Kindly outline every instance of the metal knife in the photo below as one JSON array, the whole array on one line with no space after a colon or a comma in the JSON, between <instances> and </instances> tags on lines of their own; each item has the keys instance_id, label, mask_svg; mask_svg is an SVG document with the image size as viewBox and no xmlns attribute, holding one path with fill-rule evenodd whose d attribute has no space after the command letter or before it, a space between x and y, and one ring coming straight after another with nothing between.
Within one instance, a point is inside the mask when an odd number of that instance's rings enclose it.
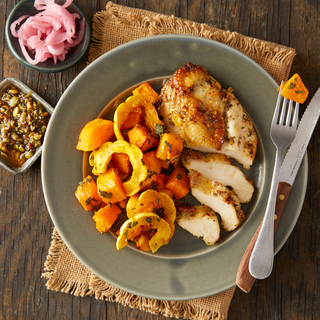
<instances>
[{"instance_id":1,"label":"metal knife","mask_svg":"<svg viewBox=\"0 0 320 320\"><path fill-rule=\"evenodd\" d=\"M274 228L275 231L288 198L301 163L320 114L320 88L319 88L312 99L304 113L300 121L295 138L290 147L281 166L279 182L278 186L275 212L276 218ZM262 222L250 242L240 263L237 274L236 281L238 287L245 292L249 292L255 280L255 278L249 273L249 263L252 252L261 228Z\"/></svg>"}]
</instances>

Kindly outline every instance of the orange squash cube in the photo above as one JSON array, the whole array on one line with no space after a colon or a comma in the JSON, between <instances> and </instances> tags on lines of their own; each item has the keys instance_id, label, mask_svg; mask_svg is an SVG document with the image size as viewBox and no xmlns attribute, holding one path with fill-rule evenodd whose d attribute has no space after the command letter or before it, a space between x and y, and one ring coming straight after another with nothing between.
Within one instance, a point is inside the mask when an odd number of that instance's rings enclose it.
<instances>
[{"instance_id":1,"label":"orange squash cube","mask_svg":"<svg viewBox=\"0 0 320 320\"><path fill-rule=\"evenodd\" d=\"M157 102L159 95L151 86L148 82L145 82L138 87L132 91L133 95L138 95L142 96L145 100L153 104Z\"/></svg>"},{"instance_id":2,"label":"orange squash cube","mask_svg":"<svg viewBox=\"0 0 320 320\"><path fill-rule=\"evenodd\" d=\"M156 156L156 152L154 151L150 151L143 154L143 161L147 167L149 173L155 173L157 174L161 172L161 167L160 158L159 160Z\"/></svg>"},{"instance_id":3,"label":"orange squash cube","mask_svg":"<svg viewBox=\"0 0 320 320\"><path fill-rule=\"evenodd\" d=\"M114 134L114 126L113 122L105 119L97 118L87 123L84 127L80 133L78 141L76 148L83 151L92 151L111 139Z\"/></svg>"},{"instance_id":4,"label":"orange squash cube","mask_svg":"<svg viewBox=\"0 0 320 320\"><path fill-rule=\"evenodd\" d=\"M113 153L112 158L112 162L116 169L121 172L126 173L130 173L132 170L132 166L128 155L124 153Z\"/></svg>"},{"instance_id":5,"label":"orange squash cube","mask_svg":"<svg viewBox=\"0 0 320 320\"><path fill-rule=\"evenodd\" d=\"M127 131L127 130L131 129L135 126L137 125L141 125L144 121L143 115L141 113L137 112L130 112L128 115L127 119L124 122L121 127L121 130Z\"/></svg>"},{"instance_id":6,"label":"orange squash cube","mask_svg":"<svg viewBox=\"0 0 320 320\"><path fill-rule=\"evenodd\" d=\"M178 136L173 133L163 133L165 134L161 134L159 143L157 147L156 154L158 158L166 161L170 161L172 163L177 162L182 152L184 145L184 140L182 139Z\"/></svg>"},{"instance_id":7,"label":"orange squash cube","mask_svg":"<svg viewBox=\"0 0 320 320\"><path fill-rule=\"evenodd\" d=\"M75 193L76 197L83 207L85 211L97 210L104 206L105 206L105 204L102 200L98 194L96 182L94 181L90 175L88 175L80 184L77 189Z\"/></svg>"},{"instance_id":8,"label":"orange squash cube","mask_svg":"<svg viewBox=\"0 0 320 320\"><path fill-rule=\"evenodd\" d=\"M133 144L140 148L141 151L144 152L156 146L158 142L158 140L152 136L148 129L142 126L138 125L131 129L128 133L128 137L129 143Z\"/></svg>"},{"instance_id":9,"label":"orange squash cube","mask_svg":"<svg viewBox=\"0 0 320 320\"><path fill-rule=\"evenodd\" d=\"M303 104L307 98L309 92L303 83L300 76L296 73L284 84L281 90L281 95L288 99L295 101L301 104Z\"/></svg>"},{"instance_id":10,"label":"orange squash cube","mask_svg":"<svg viewBox=\"0 0 320 320\"><path fill-rule=\"evenodd\" d=\"M99 232L103 233L108 231L112 226L117 219L120 213L121 213L121 210L117 205L113 204L110 206L111 205L106 206L98 211L97 211L93 217L93 219L96 223L96 227Z\"/></svg>"},{"instance_id":11,"label":"orange squash cube","mask_svg":"<svg viewBox=\"0 0 320 320\"><path fill-rule=\"evenodd\" d=\"M168 179L167 182L164 187L172 192L176 199L180 199L186 196L190 191L190 184L189 179L185 170L183 167L179 166L172 173Z\"/></svg>"},{"instance_id":12,"label":"orange squash cube","mask_svg":"<svg viewBox=\"0 0 320 320\"><path fill-rule=\"evenodd\" d=\"M127 197L124 189L122 180L113 168L110 168L104 173L98 176L97 181L97 183L98 193L102 200L104 202L108 204L112 203L111 204L119 202L125 200Z\"/></svg>"}]
</instances>

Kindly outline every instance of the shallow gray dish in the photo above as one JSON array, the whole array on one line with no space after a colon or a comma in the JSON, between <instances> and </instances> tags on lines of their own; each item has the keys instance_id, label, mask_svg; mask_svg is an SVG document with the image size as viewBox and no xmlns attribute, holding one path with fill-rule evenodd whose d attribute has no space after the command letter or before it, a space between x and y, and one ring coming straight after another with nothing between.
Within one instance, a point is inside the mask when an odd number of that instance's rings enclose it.
<instances>
[{"instance_id":1,"label":"shallow gray dish","mask_svg":"<svg viewBox=\"0 0 320 320\"><path fill-rule=\"evenodd\" d=\"M36 65L32 65L27 61L22 53L17 37L12 36L10 29L10 25L20 17L23 15L34 15L39 12L39 11L34 8L34 0L20 0L10 13L6 21L5 30L5 35L8 46L14 57L24 66L40 72L53 73L65 71L80 61L88 51L91 39L91 28L87 16L78 4L74 2L66 9L72 13L78 13L85 22L85 33L81 42L67 53L64 61L58 61L55 65L53 59L49 59ZM65 2L64 0L57 0L56 3L61 4Z\"/></svg>"},{"instance_id":2,"label":"shallow gray dish","mask_svg":"<svg viewBox=\"0 0 320 320\"><path fill-rule=\"evenodd\" d=\"M46 134L42 162L42 179L45 198L52 220L63 240L79 260L97 276L115 286L131 293L155 299L180 300L200 298L219 293L235 285L236 273L244 251L262 220L267 201L274 161L275 149L270 139L269 128L277 97L277 84L271 76L255 62L235 49L215 41L193 36L161 35L136 40L118 47L103 55L86 68L71 84L64 93L57 105ZM168 245L162 247L154 254L144 253L129 246L117 252L114 237L111 233L102 235L96 231L91 212L85 212L74 196L79 181L83 180L83 153L75 149L80 131L87 122L102 114L112 120L114 105L122 101L115 97L123 97L123 93L133 86L150 79L159 88L159 80L171 75L180 67L189 62L204 66L225 88L234 87L236 96L250 115L258 131L259 137L258 151L253 167L245 173L255 180L256 191L250 204L242 205L247 218L237 230L228 234L223 232L221 243L207 247L204 242L177 226L175 234ZM275 248L277 252L289 236L298 218L303 204L307 181L307 160L305 156L275 236Z\"/></svg>"},{"instance_id":3,"label":"shallow gray dish","mask_svg":"<svg viewBox=\"0 0 320 320\"><path fill-rule=\"evenodd\" d=\"M48 113L52 114L54 110L48 103L26 85L20 81L14 78L5 78L0 84L0 95L10 87L13 86L17 88L21 91L27 94L31 92L31 97L42 105ZM43 149L43 145L41 145L36 151L34 155L29 159L20 167L16 168L9 164L4 160L0 156L0 165L12 173L16 174L24 172L28 170L41 154Z\"/></svg>"}]
</instances>

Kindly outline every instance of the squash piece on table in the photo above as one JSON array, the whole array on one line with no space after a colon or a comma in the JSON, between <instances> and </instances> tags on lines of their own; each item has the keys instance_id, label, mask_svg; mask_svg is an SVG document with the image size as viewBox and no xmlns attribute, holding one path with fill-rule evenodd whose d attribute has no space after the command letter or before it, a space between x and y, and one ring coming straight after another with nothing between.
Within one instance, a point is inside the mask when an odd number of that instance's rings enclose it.
<instances>
[{"instance_id":1,"label":"squash piece on table","mask_svg":"<svg viewBox=\"0 0 320 320\"><path fill-rule=\"evenodd\" d=\"M98 148L106 142L110 140L110 139L114 134L114 126L113 122L105 119L97 118L87 123L84 127L80 133L77 146L75 147L79 150L86 151L92 151L97 148Z\"/></svg>"}]
</instances>

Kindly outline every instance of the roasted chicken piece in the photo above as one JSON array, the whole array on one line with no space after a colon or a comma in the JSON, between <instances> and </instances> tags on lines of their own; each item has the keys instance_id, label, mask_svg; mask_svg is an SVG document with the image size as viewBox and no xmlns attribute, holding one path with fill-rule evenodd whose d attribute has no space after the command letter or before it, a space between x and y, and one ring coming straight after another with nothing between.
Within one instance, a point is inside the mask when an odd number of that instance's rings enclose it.
<instances>
[{"instance_id":1,"label":"roasted chicken piece","mask_svg":"<svg viewBox=\"0 0 320 320\"><path fill-rule=\"evenodd\" d=\"M192 195L201 203L208 206L215 212L219 214L221 218L221 224L223 228L227 231L231 231L237 228L242 221L244 220L245 216L241 208L239 199L233 192L226 187L221 184L217 182L207 180L203 175L196 171L190 169L189 175L191 190Z\"/></svg>"},{"instance_id":2,"label":"roasted chicken piece","mask_svg":"<svg viewBox=\"0 0 320 320\"><path fill-rule=\"evenodd\" d=\"M221 232L220 227L217 216L212 209L207 206L201 205L196 206L177 206L177 215L176 220L179 226L186 230L198 238L202 237L204 241L207 245L212 245L219 241Z\"/></svg>"},{"instance_id":3,"label":"roasted chicken piece","mask_svg":"<svg viewBox=\"0 0 320 320\"><path fill-rule=\"evenodd\" d=\"M204 154L199 152L188 149L184 149L181 158L182 164L189 170L194 170L202 174L207 180L218 182L225 186L230 186L239 199L240 203L245 203L250 202L254 191L253 181L250 181L240 168L232 164L231 160L224 155L223 154L209 153Z\"/></svg>"},{"instance_id":4,"label":"roasted chicken piece","mask_svg":"<svg viewBox=\"0 0 320 320\"><path fill-rule=\"evenodd\" d=\"M226 90L221 87L220 83L211 76L207 70L202 67L188 63L175 72L171 78L162 89L159 97L158 106L159 113L168 131L176 134L185 140L187 147L205 152L216 152L224 154L235 159L247 169L251 166L255 156L257 147L257 136L252 122L238 101L232 93L231 89Z\"/></svg>"}]
</instances>

